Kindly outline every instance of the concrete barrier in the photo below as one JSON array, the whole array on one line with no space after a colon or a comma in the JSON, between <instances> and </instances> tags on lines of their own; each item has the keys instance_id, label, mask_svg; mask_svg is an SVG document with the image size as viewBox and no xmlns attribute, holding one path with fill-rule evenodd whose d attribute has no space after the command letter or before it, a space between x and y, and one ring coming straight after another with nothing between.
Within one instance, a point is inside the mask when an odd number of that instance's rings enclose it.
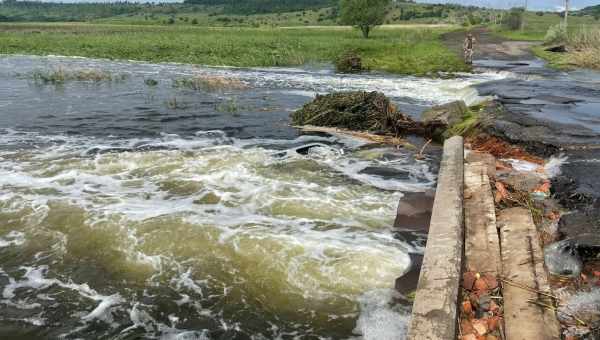
<instances>
[{"instance_id":1,"label":"concrete barrier","mask_svg":"<svg viewBox=\"0 0 600 340\"><path fill-rule=\"evenodd\" d=\"M439 173L436 193L426 248L414 302L408 334L408 340L448 340L455 339L457 331L457 302L461 275L464 241L463 185L464 181L464 146L462 137L453 137L445 141L443 156Z\"/></svg>"}]
</instances>

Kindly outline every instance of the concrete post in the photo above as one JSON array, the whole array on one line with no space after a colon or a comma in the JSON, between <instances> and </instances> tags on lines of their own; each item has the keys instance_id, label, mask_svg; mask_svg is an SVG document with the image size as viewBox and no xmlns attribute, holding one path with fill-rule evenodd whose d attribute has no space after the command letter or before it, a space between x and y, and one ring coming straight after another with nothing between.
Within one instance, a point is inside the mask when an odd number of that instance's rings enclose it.
<instances>
[{"instance_id":1,"label":"concrete post","mask_svg":"<svg viewBox=\"0 0 600 340\"><path fill-rule=\"evenodd\" d=\"M464 239L463 214L464 150L462 137L457 136L446 140L438 180L427 244L412 312L412 317L408 333L408 340L448 340L455 339L457 330L457 302L461 275Z\"/></svg>"}]
</instances>

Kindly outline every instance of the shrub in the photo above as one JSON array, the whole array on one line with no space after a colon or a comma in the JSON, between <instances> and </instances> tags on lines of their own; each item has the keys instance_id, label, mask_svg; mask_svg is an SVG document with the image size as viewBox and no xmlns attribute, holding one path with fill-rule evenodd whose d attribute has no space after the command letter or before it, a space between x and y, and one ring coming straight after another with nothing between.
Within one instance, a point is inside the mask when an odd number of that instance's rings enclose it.
<instances>
[{"instance_id":1,"label":"shrub","mask_svg":"<svg viewBox=\"0 0 600 340\"><path fill-rule=\"evenodd\" d=\"M512 8L506 16L503 21L503 25L507 28L511 30L517 30L521 28L523 23L524 13L524 9L522 8Z\"/></svg>"},{"instance_id":2,"label":"shrub","mask_svg":"<svg viewBox=\"0 0 600 340\"><path fill-rule=\"evenodd\" d=\"M545 36L544 40L545 44L554 44L565 43L567 40L567 31L564 25L558 24L556 25L550 26Z\"/></svg>"},{"instance_id":3,"label":"shrub","mask_svg":"<svg viewBox=\"0 0 600 340\"><path fill-rule=\"evenodd\" d=\"M352 51L347 51L337 57L335 61L336 71L342 73L355 73L359 72L363 70L362 59L356 52Z\"/></svg>"}]
</instances>

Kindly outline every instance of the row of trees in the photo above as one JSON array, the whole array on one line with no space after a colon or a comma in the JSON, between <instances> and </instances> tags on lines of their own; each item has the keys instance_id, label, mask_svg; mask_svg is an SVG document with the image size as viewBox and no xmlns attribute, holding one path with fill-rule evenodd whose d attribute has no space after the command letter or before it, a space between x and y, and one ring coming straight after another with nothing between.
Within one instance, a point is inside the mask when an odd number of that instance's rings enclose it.
<instances>
[{"instance_id":1,"label":"row of trees","mask_svg":"<svg viewBox=\"0 0 600 340\"><path fill-rule=\"evenodd\" d=\"M222 8L224 13L233 14L250 14L288 12L310 9L317 9L334 6L336 5L336 0L184 0L184 3L189 4L208 6L218 6Z\"/></svg>"}]
</instances>

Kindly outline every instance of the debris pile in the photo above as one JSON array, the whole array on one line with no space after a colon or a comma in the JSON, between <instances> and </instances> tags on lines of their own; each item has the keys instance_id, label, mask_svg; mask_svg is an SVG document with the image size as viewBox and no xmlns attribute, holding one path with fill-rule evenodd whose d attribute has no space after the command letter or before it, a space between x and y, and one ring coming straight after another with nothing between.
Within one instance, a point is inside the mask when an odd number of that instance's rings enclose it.
<instances>
[{"instance_id":1,"label":"debris pile","mask_svg":"<svg viewBox=\"0 0 600 340\"><path fill-rule=\"evenodd\" d=\"M308 125L343 128L358 131L367 131L377 134L390 134L395 136L411 134L429 137L435 129L439 127L439 123L428 125L415 121L397 110L387 97L379 92L354 91L356 92L340 92L324 95L317 95L313 101L306 104L299 110L292 114L293 125Z\"/></svg>"},{"instance_id":2,"label":"debris pile","mask_svg":"<svg viewBox=\"0 0 600 340\"><path fill-rule=\"evenodd\" d=\"M502 329L503 315L503 306L501 292L501 288L497 278L489 274L483 274L470 271L464 273L461 284L462 292L462 301L460 307L460 340L476 340L480 339L493 340L504 338Z\"/></svg>"},{"instance_id":3,"label":"debris pile","mask_svg":"<svg viewBox=\"0 0 600 340\"><path fill-rule=\"evenodd\" d=\"M480 134L466 140L472 150L474 150L491 154L499 159L518 159L541 165L545 163L542 158L534 156L527 152L522 148L511 144L499 138L484 134Z\"/></svg>"}]
</instances>

